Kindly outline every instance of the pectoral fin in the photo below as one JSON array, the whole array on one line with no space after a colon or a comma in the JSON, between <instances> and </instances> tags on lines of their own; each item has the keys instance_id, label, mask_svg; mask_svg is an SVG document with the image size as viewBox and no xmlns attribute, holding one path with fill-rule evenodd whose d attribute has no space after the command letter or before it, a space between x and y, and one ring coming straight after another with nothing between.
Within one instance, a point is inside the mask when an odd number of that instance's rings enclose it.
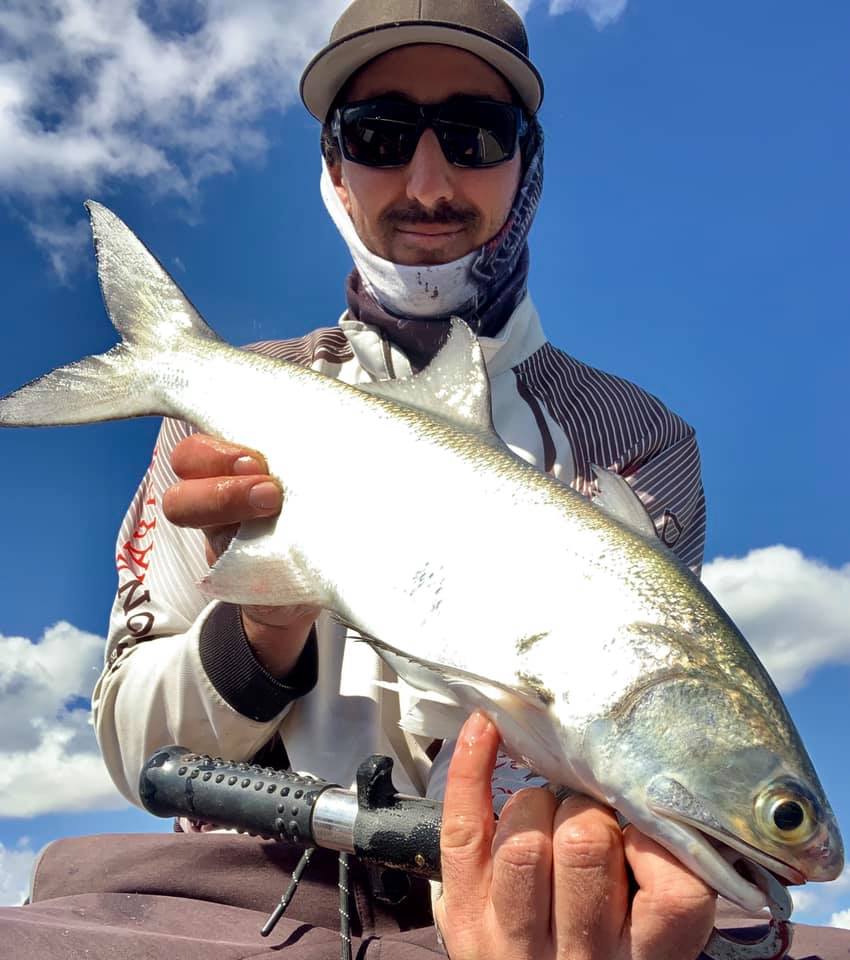
<instances>
[{"instance_id":1,"label":"pectoral fin","mask_svg":"<svg viewBox=\"0 0 850 960\"><path fill-rule=\"evenodd\" d=\"M290 606L305 605L326 608L330 605L330 598L299 553L275 531L275 520L257 520L242 524L236 537L199 586L205 594L223 601L247 605Z\"/></svg>"},{"instance_id":2,"label":"pectoral fin","mask_svg":"<svg viewBox=\"0 0 850 960\"><path fill-rule=\"evenodd\" d=\"M656 528L644 505L625 478L614 472L593 464L592 468L594 472L599 492L592 502L606 513L632 530L647 537L657 538Z\"/></svg>"},{"instance_id":3,"label":"pectoral fin","mask_svg":"<svg viewBox=\"0 0 850 960\"><path fill-rule=\"evenodd\" d=\"M647 786L646 795L647 806L654 812L673 817L678 820L682 820L696 827L710 830L713 833L728 834L727 830L705 805L677 780L666 776L655 776Z\"/></svg>"}]
</instances>

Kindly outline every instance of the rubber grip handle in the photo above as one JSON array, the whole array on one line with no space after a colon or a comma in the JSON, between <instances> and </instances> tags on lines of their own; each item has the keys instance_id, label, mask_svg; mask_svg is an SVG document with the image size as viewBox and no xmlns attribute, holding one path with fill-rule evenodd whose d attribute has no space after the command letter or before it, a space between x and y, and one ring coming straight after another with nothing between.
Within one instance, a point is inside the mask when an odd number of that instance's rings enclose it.
<instances>
[{"instance_id":1,"label":"rubber grip handle","mask_svg":"<svg viewBox=\"0 0 850 960\"><path fill-rule=\"evenodd\" d=\"M235 763L194 753L180 746L167 746L150 756L141 773L139 785L142 803L149 812L161 817L183 816L262 837L306 845L313 844L311 818L315 803L324 791L337 785L324 781L246 763Z\"/></svg>"}]
</instances>

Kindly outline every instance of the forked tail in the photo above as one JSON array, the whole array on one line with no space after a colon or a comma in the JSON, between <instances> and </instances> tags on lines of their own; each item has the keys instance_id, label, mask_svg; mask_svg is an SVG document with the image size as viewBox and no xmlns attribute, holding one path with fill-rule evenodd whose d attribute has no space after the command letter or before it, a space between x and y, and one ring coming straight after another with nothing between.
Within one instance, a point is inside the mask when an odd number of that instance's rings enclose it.
<instances>
[{"instance_id":1,"label":"forked tail","mask_svg":"<svg viewBox=\"0 0 850 960\"><path fill-rule=\"evenodd\" d=\"M219 341L171 277L139 239L114 213L92 200L86 204L90 217L97 259L98 275L107 313L123 340L104 354L88 357L50 372L0 399L0 426L30 426L75 424L148 415L172 415L177 413L167 395L164 354L185 349L197 339Z\"/></svg>"}]
</instances>

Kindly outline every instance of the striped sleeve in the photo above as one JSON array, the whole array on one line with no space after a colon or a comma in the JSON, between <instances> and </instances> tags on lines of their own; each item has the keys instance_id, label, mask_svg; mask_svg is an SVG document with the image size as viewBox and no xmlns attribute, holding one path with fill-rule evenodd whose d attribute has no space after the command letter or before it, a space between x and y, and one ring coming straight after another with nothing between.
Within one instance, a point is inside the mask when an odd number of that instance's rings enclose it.
<instances>
[{"instance_id":1,"label":"striped sleeve","mask_svg":"<svg viewBox=\"0 0 850 960\"><path fill-rule=\"evenodd\" d=\"M706 514L699 453L693 428L655 397L628 381L582 363L547 343L515 369L520 395L529 395L545 407L555 422L561 426L570 444L574 465L573 488L588 497L594 493L593 465L603 466L624 476L647 508L660 538L697 574L701 571L705 538Z\"/></svg>"}]
</instances>

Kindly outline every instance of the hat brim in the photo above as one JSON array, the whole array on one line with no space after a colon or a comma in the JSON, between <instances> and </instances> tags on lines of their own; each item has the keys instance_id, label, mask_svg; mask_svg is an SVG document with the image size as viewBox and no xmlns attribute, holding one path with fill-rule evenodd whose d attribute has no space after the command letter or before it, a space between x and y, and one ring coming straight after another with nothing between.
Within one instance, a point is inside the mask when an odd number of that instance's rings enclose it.
<instances>
[{"instance_id":1,"label":"hat brim","mask_svg":"<svg viewBox=\"0 0 850 960\"><path fill-rule=\"evenodd\" d=\"M300 91L302 99L309 112L321 122L325 121L334 99L347 80L361 67L376 57L390 50L414 44L438 44L463 49L478 56L503 75L531 114L536 113L543 99L543 84L541 76L532 63L515 49L475 30L441 22L416 20L375 27L348 36L323 48L306 67L301 80Z\"/></svg>"}]
</instances>

